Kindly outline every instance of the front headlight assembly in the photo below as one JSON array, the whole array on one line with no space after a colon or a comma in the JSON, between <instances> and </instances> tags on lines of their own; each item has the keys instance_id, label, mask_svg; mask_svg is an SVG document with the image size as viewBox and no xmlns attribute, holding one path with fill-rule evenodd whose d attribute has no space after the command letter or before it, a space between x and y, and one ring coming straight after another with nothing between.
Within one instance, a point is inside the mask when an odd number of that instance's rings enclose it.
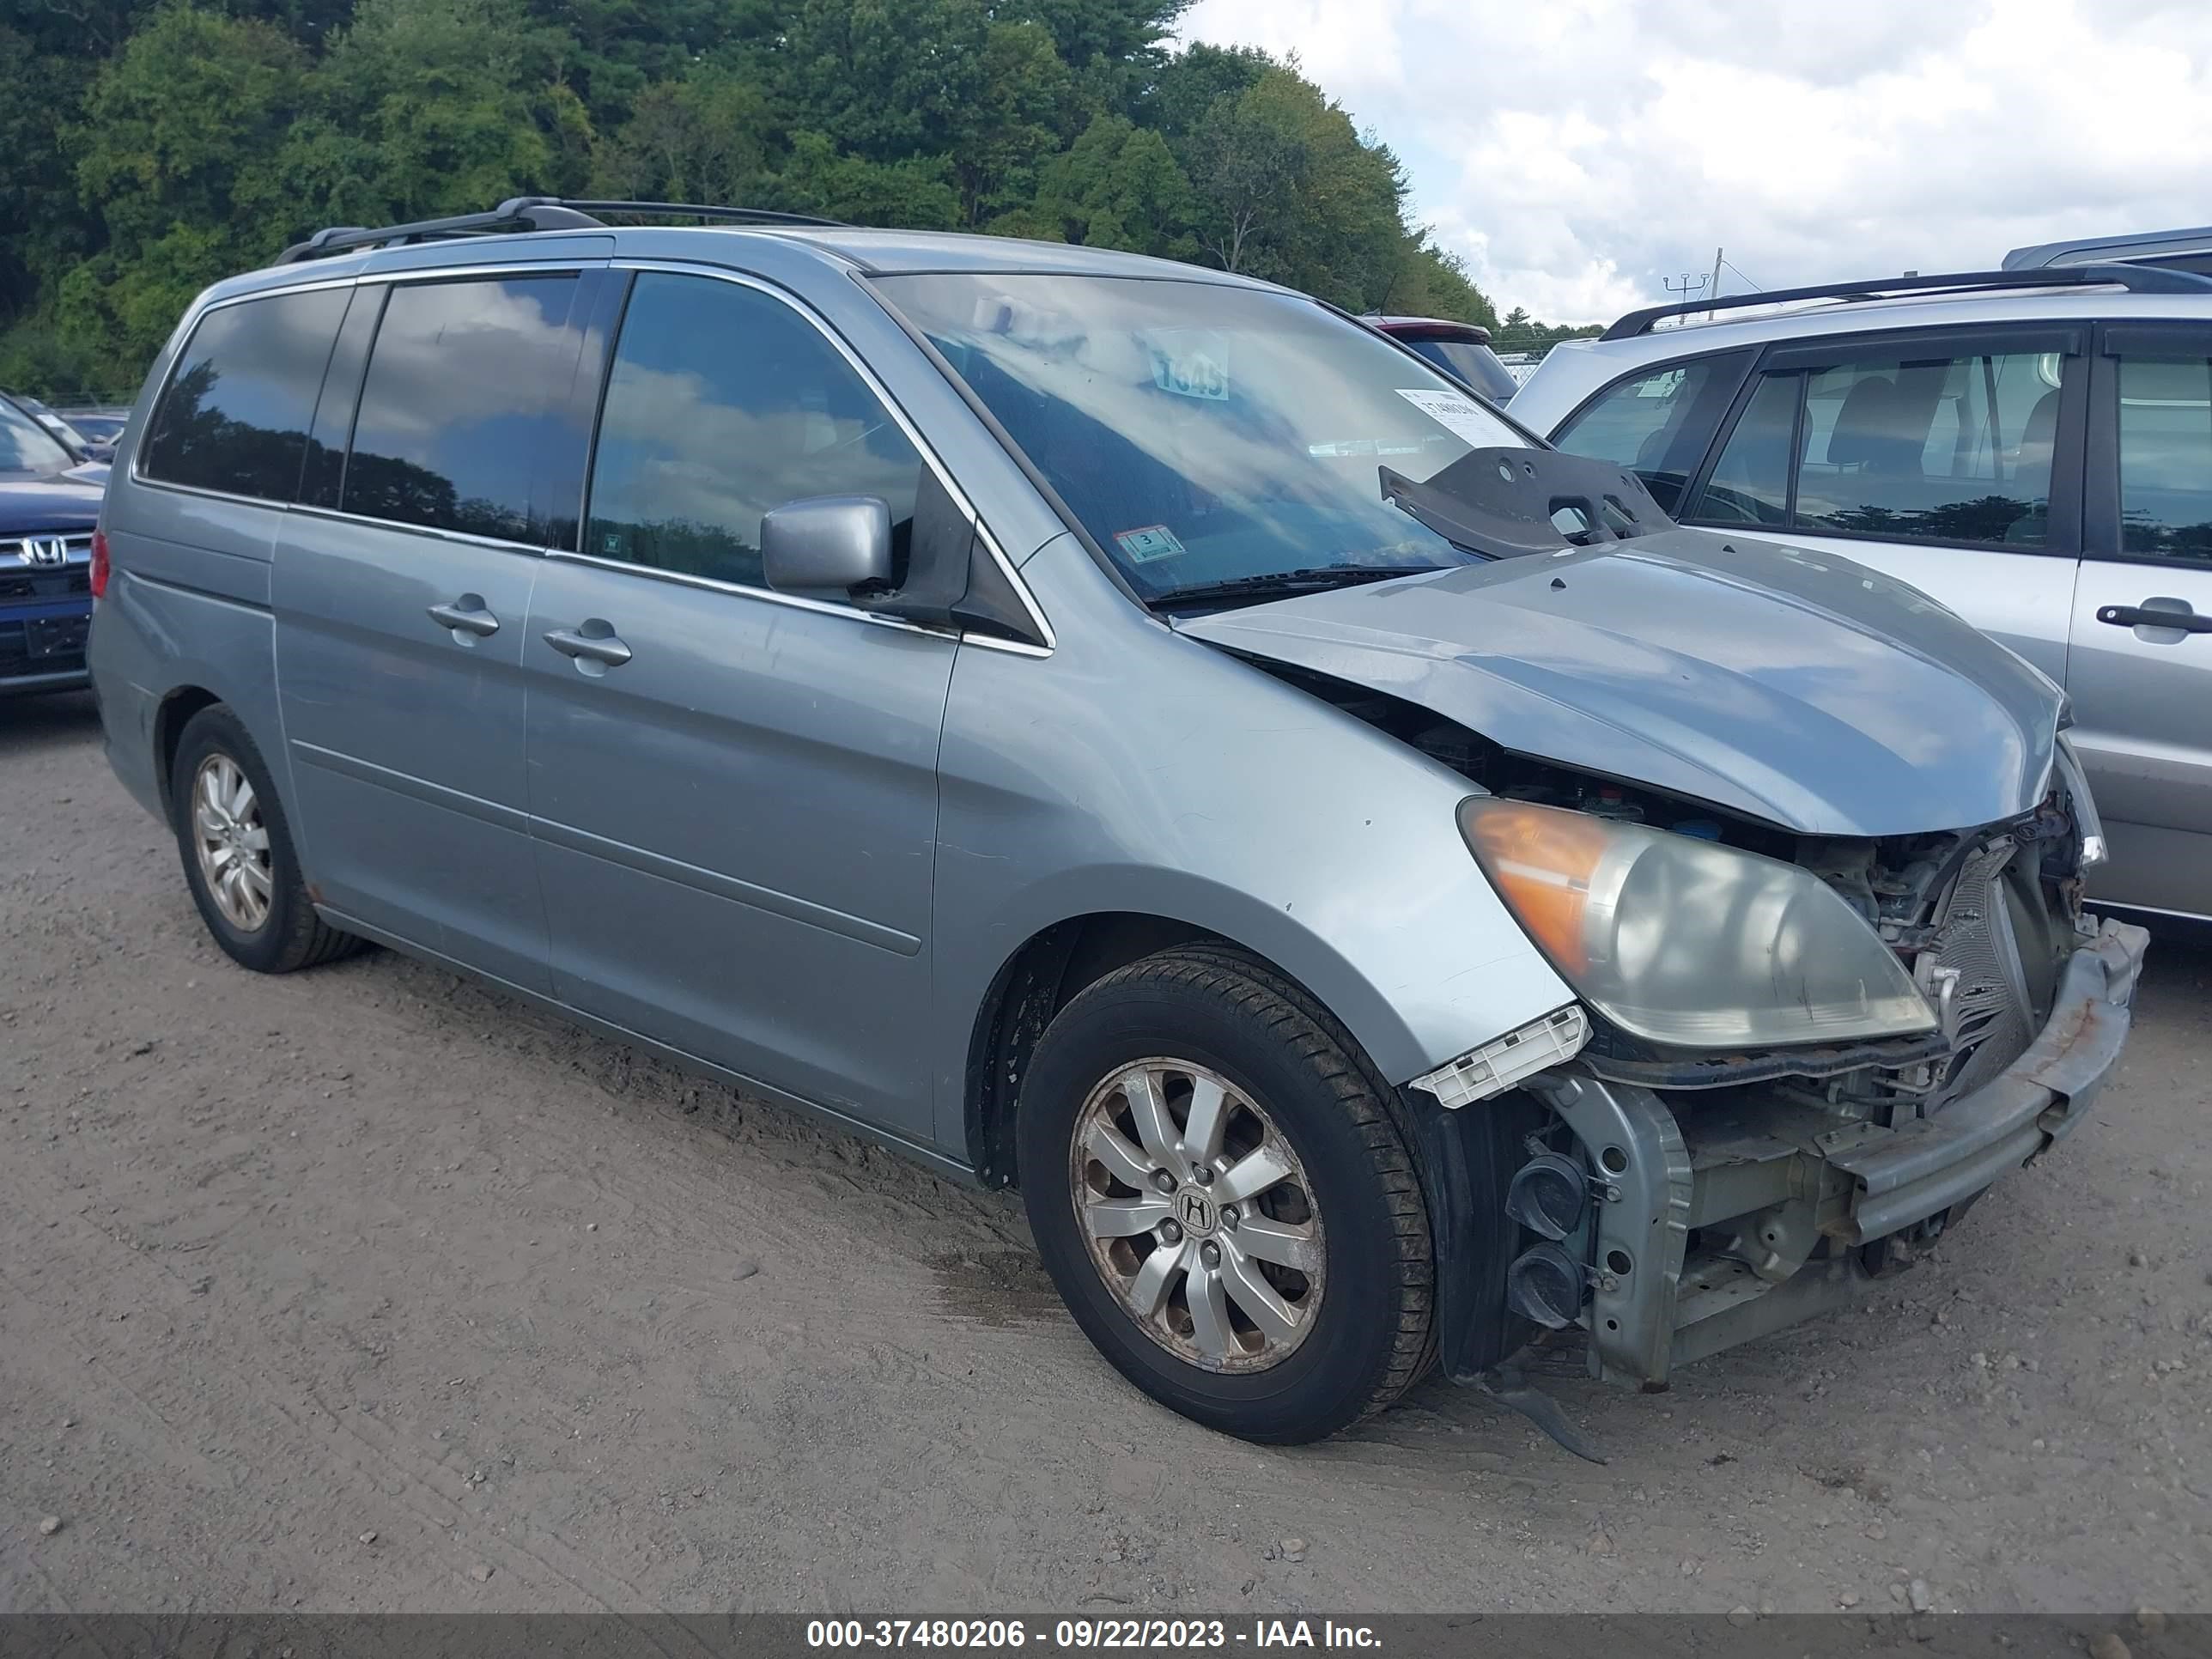
<instances>
[{"instance_id":1,"label":"front headlight assembly","mask_svg":"<svg viewBox=\"0 0 2212 1659\"><path fill-rule=\"evenodd\" d=\"M1468 847L1513 914L1568 984L1622 1031L1656 1045L1706 1049L1857 1041L1929 1032L1938 1021L1902 963L1842 896L1806 869L1698 838L1526 802L1486 797L1464 801L1458 819Z\"/></svg>"}]
</instances>

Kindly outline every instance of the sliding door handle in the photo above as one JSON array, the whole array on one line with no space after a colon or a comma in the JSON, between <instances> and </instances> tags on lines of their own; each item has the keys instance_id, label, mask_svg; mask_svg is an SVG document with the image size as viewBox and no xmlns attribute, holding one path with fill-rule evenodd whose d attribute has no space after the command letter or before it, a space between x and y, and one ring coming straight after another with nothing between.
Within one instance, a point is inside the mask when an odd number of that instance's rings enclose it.
<instances>
[{"instance_id":1,"label":"sliding door handle","mask_svg":"<svg viewBox=\"0 0 2212 1659\"><path fill-rule=\"evenodd\" d=\"M578 630L554 629L544 634L543 637L555 650L577 661L580 669L587 664L604 668L623 665L631 660L632 652L605 621L597 618L586 620Z\"/></svg>"},{"instance_id":2,"label":"sliding door handle","mask_svg":"<svg viewBox=\"0 0 2212 1659\"><path fill-rule=\"evenodd\" d=\"M455 632L481 637L488 637L496 633L501 625L497 617L485 605L482 597L472 593L465 593L451 602L432 605L427 608L427 615L440 625Z\"/></svg>"}]
</instances>

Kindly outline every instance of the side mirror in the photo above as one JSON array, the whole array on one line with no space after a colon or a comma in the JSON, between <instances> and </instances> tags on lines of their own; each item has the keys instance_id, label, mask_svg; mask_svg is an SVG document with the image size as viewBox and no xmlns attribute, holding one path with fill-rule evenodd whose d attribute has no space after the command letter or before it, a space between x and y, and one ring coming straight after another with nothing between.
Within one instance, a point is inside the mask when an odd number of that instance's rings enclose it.
<instances>
[{"instance_id":1,"label":"side mirror","mask_svg":"<svg viewBox=\"0 0 2212 1659\"><path fill-rule=\"evenodd\" d=\"M112 465L115 455L115 446L112 441L99 441L87 446L87 459L92 462Z\"/></svg>"},{"instance_id":2,"label":"side mirror","mask_svg":"<svg viewBox=\"0 0 2212 1659\"><path fill-rule=\"evenodd\" d=\"M839 600L853 597L855 590L888 588L893 579L890 519L887 504L878 497L850 495L805 498L771 510L761 520L760 541L764 577L771 588L804 597Z\"/></svg>"}]
</instances>

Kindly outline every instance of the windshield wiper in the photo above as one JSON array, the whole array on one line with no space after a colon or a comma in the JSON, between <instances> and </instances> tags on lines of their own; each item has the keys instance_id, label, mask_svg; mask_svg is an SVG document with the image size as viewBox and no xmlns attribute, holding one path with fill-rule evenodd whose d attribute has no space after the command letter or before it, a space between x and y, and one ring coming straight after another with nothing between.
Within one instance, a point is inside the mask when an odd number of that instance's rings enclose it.
<instances>
[{"instance_id":1,"label":"windshield wiper","mask_svg":"<svg viewBox=\"0 0 2212 1659\"><path fill-rule=\"evenodd\" d=\"M1395 566L1346 566L1307 568L1266 573L1182 586L1153 597L1150 603L1155 605L1207 603L1218 600L1262 599L1364 584L1452 568L1438 564Z\"/></svg>"}]
</instances>

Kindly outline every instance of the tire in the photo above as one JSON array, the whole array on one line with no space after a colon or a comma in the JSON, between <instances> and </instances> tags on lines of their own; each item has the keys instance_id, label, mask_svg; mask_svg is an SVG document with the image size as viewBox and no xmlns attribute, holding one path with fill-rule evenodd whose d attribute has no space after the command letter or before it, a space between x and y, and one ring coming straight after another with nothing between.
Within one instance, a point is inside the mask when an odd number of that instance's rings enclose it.
<instances>
[{"instance_id":1,"label":"tire","mask_svg":"<svg viewBox=\"0 0 2212 1659\"><path fill-rule=\"evenodd\" d=\"M1039 1039L1020 1091L1016 1139L1025 1208L1042 1259L1071 1313L1103 1356L1142 1390L1193 1420L1250 1441L1291 1444L1324 1437L1394 1402L1434 1362L1433 1258L1429 1218L1394 1095L1346 1031L1304 992L1259 961L1229 946L1189 945L1150 956L1110 974L1070 1000ZM1198 1119L1223 1124L1212 1156L1192 1143ZM1279 1164L1290 1172L1270 1187L1261 1182Z\"/></svg>"},{"instance_id":2,"label":"tire","mask_svg":"<svg viewBox=\"0 0 2212 1659\"><path fill-rule=\"evenodd\" d=\"M193 714L180 734L170 777L171 815L187 884L210 935L231 959L255 972L280 975L336 959L359 949L364 941L330 927L319 918L307 892L284 809L258 748L228 707L216 703ZM217 850L203 857L203 829ZM251 797L238 796L233 786L242 781ZM201 799L209 791L217 801Z\"/></svg>"}]
</instances>

